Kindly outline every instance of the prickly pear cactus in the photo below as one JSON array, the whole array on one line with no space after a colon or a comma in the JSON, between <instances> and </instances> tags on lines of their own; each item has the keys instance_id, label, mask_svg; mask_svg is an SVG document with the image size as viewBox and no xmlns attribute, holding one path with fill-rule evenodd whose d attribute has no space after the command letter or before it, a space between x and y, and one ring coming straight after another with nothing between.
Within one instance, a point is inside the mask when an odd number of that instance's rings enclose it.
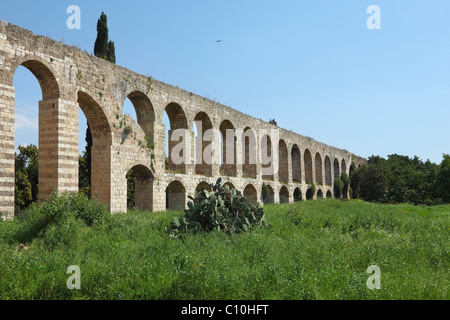
<instances>
[{"instance_id":1,"label":"prickly pear cactus","mask_svg":"<svg viewBox=\"0 0 450 320\"><path fill-rule=\"evenodd\" d=\"M215 185L211 184L211 192L203 188L201 192L195 193L194 197L189 197L188 209L185 210L185 215L175 219L171 224L169 231L172 237L177 237L185 233L208 232L214 231L223 232L230 234L236 234L253 229L267 226L263 209L257 205L253 205L238 191L222 185L222 180L220 177Z\"/></svg>"}]
</instances>

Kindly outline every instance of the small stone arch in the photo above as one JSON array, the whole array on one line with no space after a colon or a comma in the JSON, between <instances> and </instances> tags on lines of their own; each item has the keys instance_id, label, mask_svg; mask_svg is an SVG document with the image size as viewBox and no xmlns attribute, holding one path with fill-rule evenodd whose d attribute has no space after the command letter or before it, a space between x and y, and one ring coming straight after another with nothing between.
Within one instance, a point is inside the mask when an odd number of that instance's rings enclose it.
<instances>
[{"instance_id":1,"label":"small stone arch","mask_svg":"<svg viewBox=\"0 0 450 320\"><path fill-rule=\"evenodd\" d=\"M152 171L146 165L139 164L132 167L128 172L128 173L132 172L131 175L134 185L134 207L140 210L147 211L153 211L153 185L154 177ZM128 202L128 207L133 207L129 204Z\"/></svg>"},{"instance_id":2,"label":"small stone arch","mask_svg":"<svg viewBox=\"0 0 450 320\"><path fill-rule=\"evenodd\" d=\"M268 193L265 199L264 200L262 196L261 194L261 199L263 199L265 205L266 204L274 204L275 202L274 195L274 191L272 187L272 186L266 184L266 185L268 192Z\"/></svg>"},{"instance_id":3,"label":"small stone arch","mask_svg":"<svg viewBox=\"0 0 450 320\"><path fill-rule=\"evenodd\" d=\"M329 199L333 198L333 197L332 193L329 189L326 194L326 198Z\"/></svg>"},{"instance_id":4,"label":"small stone arch","mask_svg":"<svg viewBox=\"0 0 450 320\"><path fill-rule=\"evenodd\" d=\"M293 196L294 202L298 202L302 201L302 193L300 188L298 187L296 188L295 188Z\"/></svg>"},{"instance_id":5,"label":"small stone arch","mask_svg":"<svg viewBox=\"0 0 450 320\"><path fill-rule=\"evenodd\" d=\"M312 188L313 187L309 187L306 192L306 200L310 200L314 199L314 194Z\"/></svg>"},{"instance_id":6,"label":"small stone arch","mask_svg":"<svg viewBox=\"0 0 450 320\"><path fill-rule=\"evenodd\" d=\"M184 210L186 206L186 190L184 186L180 181L176 180L172 182L171 182L166 189L166 209L169 210L173 210L177 211Z\"/></svg>"},{"instance_id":7,"label":"small stone arch","mask_svg":"<svg viewBox=\"0 0 450 320\"><path fill-rule=\"evenodd\" d=\"M227 182L223 184L224 187L228 186L229 190L235 189L236 190L235 186L230 182Z\"/></svg>"},{"instance_id":8,"label":"small stone arch","mask_svg":"<svg viewBox=\"0 0 450 320\"><path fill-rule=\"evenodd\" d=\"M210 184L205 181L201 181L203 182L200 182L197 186L195 191L198 193L202 191L204 189L210 192L212 191L212 189L210 185Z\"/></svg>"},{"instance_id":9,"label":"small stone arch","mask_svg":"<svg viewBox=\"0 0 450 320\"><path fill-rule=\"evenodd\" d=\"M280 189L279 195L280 203L281 204L289 203L289 191L287 187L286 186L282 186Z\"/></svg>"},{"instance_id":10,"label":"small stone arch","mask_svg":"<svg viewBox=\"0 0 450 320\"><path fill-rule=\"evenodd\" d=\"M323 192L320 188L317 192L317 199L323 199Z\"/></svg>"},{"instance_id":11,"label":"small stone arch","mask_svg":"<svg viewBox=\"0 0 450 320\"><path fill-rule=\"evenodd\" d=\"M247 198L250 204L257 204L258 201L257 192L256 188L251 184L249 184L244 188L243 195L243 196Z\"/></svg>"}]
</instances>

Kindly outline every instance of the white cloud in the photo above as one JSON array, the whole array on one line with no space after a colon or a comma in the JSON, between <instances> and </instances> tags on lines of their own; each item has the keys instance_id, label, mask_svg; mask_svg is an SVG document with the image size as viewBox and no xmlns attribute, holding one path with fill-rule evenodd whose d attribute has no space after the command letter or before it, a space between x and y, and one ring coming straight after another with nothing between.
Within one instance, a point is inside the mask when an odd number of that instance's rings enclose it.
<instances>
[{"instance_id":1,"label":"white cloud","mask_svg":"<svg viewBox=\"0 0 450 320\"><path fill-rule=\"evenodd\" d=\"M38 119L36 118L29 118L26 116L22 114L18 113L16 113L15 118L15 126L16 130L29 130L38 131Z\"/></svg>"}]
</instances>

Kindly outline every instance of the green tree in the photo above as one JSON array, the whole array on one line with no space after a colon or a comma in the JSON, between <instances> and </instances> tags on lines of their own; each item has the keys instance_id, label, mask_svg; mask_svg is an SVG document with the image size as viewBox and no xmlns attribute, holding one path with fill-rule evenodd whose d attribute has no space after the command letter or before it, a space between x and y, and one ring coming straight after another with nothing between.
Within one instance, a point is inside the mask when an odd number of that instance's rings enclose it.
<instances>
[{"instance_id":1,"label":"green tree","mask_svg":"<svg viewBox=\"0 0 450 320\"><path fill-rule=\"evenodd\" d=\"M423 203L432 203L440 198L445 199L445 193L449 188L448 181L450 180L445 168L448 161L448 155L444 155L444 161L440 166L427 160L425 163L416 156L412 158L395 154L391 154L385 159L378 156L371 156L366 164L357 169L353 169L350 178L350 183L353 195L370 201L400 203L407 202L416 204Z\"/></svg>"},{"instance_id":2,"label":"green tree","mask_svg":"<svg viewBox=\"0 0 450 320\"><path fill-rule=\"evenodd\" d=\"M267 185L263 182L262 189L262 198L264 204L266 200L270 192L270 191Z\"/></svg>"},{"instance_id":3,"label":"green tree","mask_svg":"<svg viewBox=\"0 0 450 320\"><path fill-rule=\"evenodd\" d=\"M92 142L92 136L89 124L88 122L87 126L85 142L86 140L86 146L82 156L79 156L79 188L80 192L84 193L88 198L91 198L91 152L93 140Z\"/></svg>"},{"instance_id":4,"label":"green tree","mask_svg":"<svg viewBox=\"0 0 450 320\"><path fill-rule=\"evenodd\" d=\"M439 172L437 178L437 189L439 190L439 194L442 199L446 202L450 202L450 155L444 153L443 158L444 158L439 167Z\"/></svg>"},{"instance_id":5,"label":"green tree","mask_svg":"<svg viewBox=\"0 0 450 320\"><path fill-rule=\"evenodd\" d=\"M115 49L115 45L113 41L109 41L109 33L107 25L107 16L103 11L97 23L97 37L94 46L94 55L114 63L116 62Z\"/></svg>"},{"instance_id":6,"label":"green tree","mask_svg":"<svg viewBox=\"0 0 450 320\"><path fill-rule=\"evenodd\" d=\"M113 41L109 41L107 22L107 17L103 11L97 23L97 37L94 46L94 55L116 64L115 45ZM92 137L92 133L88 122L86 133L86 147L85 151L81 157L79 157L79 190L91 199L91 160Z\"/></svg>"},{"instance_id":7,"label":"green tree","mask_svg":"<svg viewBox=\"0 0 450 320\"><path fill-rule=\"evenodd\" d=\"M334 181L334 192L335 198L340 199L342 198L344 186L344 182L340 179L339 178L335 178Z\"/></svg>"},{"instance_id":8,"label":"green tree","mask_svg":"<svg viewBox=\"0 0 450 320\"><path fill-rule=\"evenodd\" d=\"M38 156L39 152L37 146L33 145L27 146L19 146L18 151L15 155L15 205L18 210L22 210L28 207L32 203L37 201L38 197L38 176L39 158Z\"/></svg>"},{"instance_id":9,"label":"green tree","mask_svg":"<svg viewBox=\"0 0 450 320\"><path fill-rule=\"evenodd\" d=\"M308 189L306 193L306 199L309 200L313 199L315 194L316 194L316 189L315 184L310 184Z\"/></svg>"},{"instance_id":10,"label":"green tree","mask_svg":"<svg viewBox=\"0 0 450 320\"><path fill-rule=\"evenodd\" d=\"M387 190L388 186L387 179L387 173L385 164L386 160L378 156L373 156L368 159L368 163L360 167L353 175L354 182L355 188L359 193L362 198L367 201L383 202L386 201Z\"/></svg>"},{"instance_id":11,"label":"green tree","mask_svg":"<svg viewBox=\"0 0 450 320\"><path fill-rule=\"evenodd\" d=\"M106 59L107 59L108 55L108 37L107 17L106 15L103 11L97 23L97 37L94 46L94 55L101 58Z\"/></svg>"},{"instance_id":12,"label":"green tree","mask_svg":"<svg viewBox=\"0 0 450 320\"><path fill-rule=\"evenodd\" d=\"M128 209L132 209L135 208L135 185L136 175L133 170L130 170L127 174L126 176L127 180L127 205Z\"/></svg>"},{"instance_id":13,"label":"green tree","mask_svg":"<svg viewBox=\"0 0 450 320\"><path fill-rule=\"evenodd\" d=\"M109 41L108 45L107 54L107 60L115 64L116 62L115 49L115 45L113 41Z\"/></svg>"},{"instance_id":14,"label":"green tree","mask_svg":"<svg viewBox=\"0 0 450 320\"><path fill-rule=\"evenodd\" d=\"M341 175L341 180L343 184L342 192L341 190L342 194L342 195L344 199L348 198L348 194L350 185L350 180L348 176L344 171Z\"/></svg>"}]
</instances>

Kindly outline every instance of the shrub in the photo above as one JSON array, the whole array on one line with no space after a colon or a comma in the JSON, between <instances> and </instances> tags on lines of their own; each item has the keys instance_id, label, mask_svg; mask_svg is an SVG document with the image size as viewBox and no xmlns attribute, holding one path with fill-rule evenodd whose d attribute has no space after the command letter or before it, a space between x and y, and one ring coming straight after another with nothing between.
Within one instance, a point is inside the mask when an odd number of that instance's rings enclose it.
<instances>
[{"instance_id":1,"label":"shrub","mask_svg":"<svg viewBox=\"0 0 450 320\"><path fill-rule=\"evenodd\" d=\"M52 225L67 225L67 221L71 219L79 221L87 226L91 226L109 219L110 215L105 205L90 201L84 194L76 193L67 193L60 195L54 192L49 199L44 203L40 205L33 204L28 210L24 211L24 213L17 217L17 228L12 236L12 240L22 243L29 242L38 237L42 237Z\"/></svg>"},{"instance_id":2,"label":"shrub","mask_svg":"<svg viewBox=\"0 0 450 320\"><path fill-rule=\"evenodd\" d=\"M340 179L339 178L335 178L334 181L334 187L335 197L340 199L343 193L344 186L344 182Z\"/></svg>"},{"instance_id":3,"label":"shrub","mask_svg":"<svg viewBox=\"0 0 450 320\"><path fill-rule=\"evenodd\" d=\"M309 200L313 199L316 192L316 189L315 184L310 184L309 188L306 193L306 199Z\"/></svg>"},{"instance_id":4,"label":"shrub","mask_svg":"<svg viewBox=\"0 0 450 320\"><path fill-rule=\"evenodd\" d=\"M263 209L257 205L250 204L246 198L242 196L240 192L234 189L230 190L228 186L221 185L222 180L220 177L215 185L211 184L212 191L208 192L204 187L200 193L195 192L195 197L189 197L190 201L184 215L177 218L171 223L169 231L172 237L177 237L186 233L208 232L215 231L224 232L230 235L236 234L256 228L267 226Z\"/></svg>"},{"instance_id":5,"label":"shrub","mask_svg":"<svg viewBox=\"0 0 450 320\"><path fill-rule=\"evenodd\" d=\"M343 194L344 198L347 198L348 193L350 184L350 180L348 176L344 171L341 176L341 180L343 183L342 196Z\"/></svg>"}]
</instances>

